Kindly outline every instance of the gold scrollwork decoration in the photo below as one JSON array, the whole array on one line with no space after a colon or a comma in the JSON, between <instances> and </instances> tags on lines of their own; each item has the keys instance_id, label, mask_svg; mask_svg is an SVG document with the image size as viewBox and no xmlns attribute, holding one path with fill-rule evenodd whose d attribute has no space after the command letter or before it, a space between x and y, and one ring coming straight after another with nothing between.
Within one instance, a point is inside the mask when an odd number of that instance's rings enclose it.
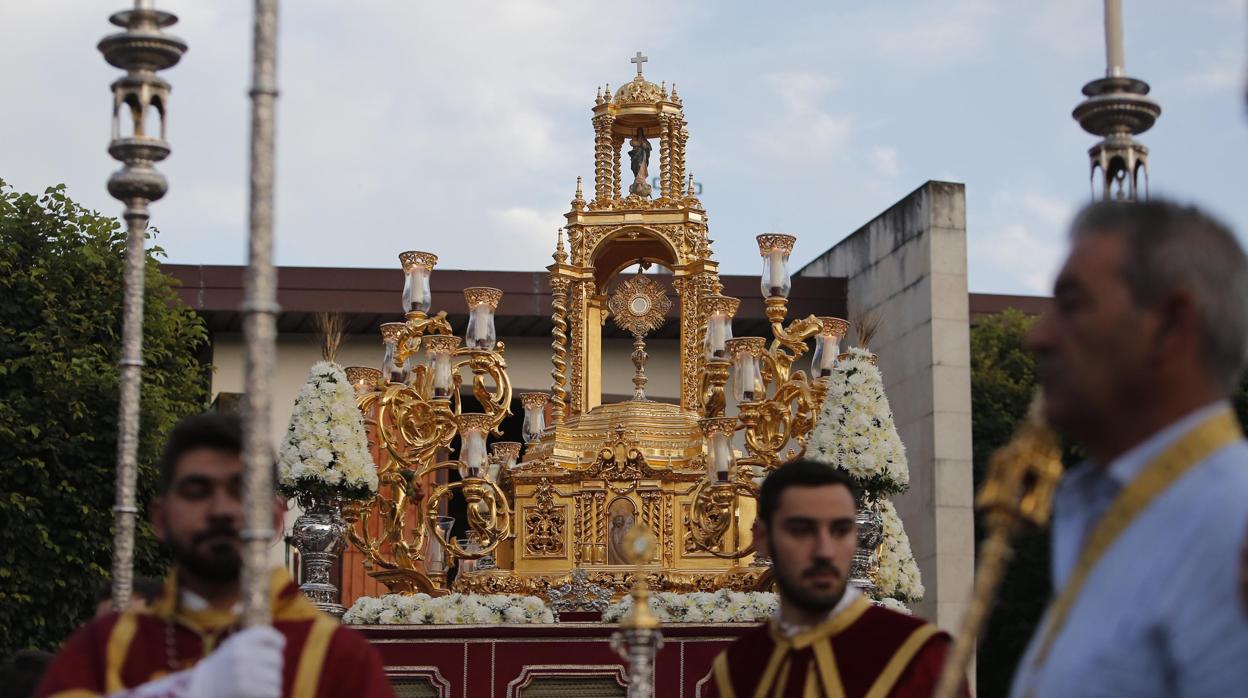
<instances>
[{"instance_id":1,"label":"gold scrollwork decoration","mask_svg":"<svg viewBox=\"0 0 1248 698\"><path fill-rule=\"evenodd\" d=\"M525 555L529 557L562 557L565 553L566 507L554 504L554 488L549 479L543 477L534 493L535 505L525 506L524 511L524 525Z\"/></svg>"},{"instance_id":2,"label":"gold scrollwork decoration","mask_svg":"<svg viewBox=\"0 0 1248 698\"><path fill-rule=\"evenodd\" d=\"M757 498L758 491L752 480L710 483L705 480L699 484L693 495L688 518L689 539L697 550L724 559L740 559L754 553L753 540L747 547L724 550L721 542L732 525L739 497Z\"/></svg>"}]
</instances>

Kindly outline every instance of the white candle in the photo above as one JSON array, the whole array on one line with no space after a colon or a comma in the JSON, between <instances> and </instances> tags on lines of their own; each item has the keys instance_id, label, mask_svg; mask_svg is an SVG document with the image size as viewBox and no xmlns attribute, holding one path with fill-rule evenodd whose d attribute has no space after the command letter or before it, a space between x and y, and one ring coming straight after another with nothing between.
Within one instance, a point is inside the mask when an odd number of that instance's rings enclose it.
<instances>
[{"instance_id":1,"label":"white candle","mask_svg":"<svg viewBox=\"0 0 1248 698\"><path fill-rule=\"evenodd\" d=\"M480 476L485 455L484 433L477 430L470 430L463 434L461 461L464 467L461 471L461 477L476 477Z\"/></svg>"},{"instance_id":2,"label":"white candle","mask_svg":"<svg viewBox=\"0 0 1248 698\"><path fill-rule=\"evenodd\" d=\"M712 481L727 481L730 468L733 460L728 439L725 434L717 433L712 436L712 454L711 463L708 469L708 478Z\"/></svg>"},{"instance_id":3,"label":"white candle","mask_svg":"<svg viewBox=\"0 0 1248 698\"><path fill-rule=\"evenodd\" d=\"M769 285L771 294L777 294L785 285L785 259L784 261L785 252L779 248L774 248L769 253Z\"/></svg>"},{"instance_id":4,"label":"white candle","mask_svg":"<svg viewBox=\"0 0 1248 698\"><path fill-rule=\"evenodd\" d=\"M477 348L490 348L484 345L488 342L489 334L489 330L488 325L490 317L490 310L487 304L481 303L472 309L474 329L472 337L473 345Z\"/></svg>"},{"instance_id":5,"label":"white candle","mask_svg":"<svg viewBox=\"0 0 1248 698\"><path fill-rule=\"evenodd\" d=\"M452 374L449 354L445 353L438 353L435 358L434 371L434 396L440 398L444 398L449 396L452 380Z\"/></svg>"},{"instance_id":6,"label":"white candle","mask_svg":"<svg viewBox=\"0 0 1248 698\"><path fill-rule=\"evenodd\" d=\"M831 371L839 355L839 345L838 338L834 336L824 340L824 350L821 355L820 366L821 371L823 371L825 375Z\"/></svg>"},{"instance_id":7,"label":"white candle","mask_svg":"<svg viewBox=\"0 0 1248 698\"><path fill-rule=\"evenodd\" d=\"M709 345L708 358L721 358L724 354L726 339L724 329L726 319L722 313L714 313L711 317L708 325Z\"/></svg>"},{"instance_id":8,"label":"white candle","mask_svg":"<svg viewBox=\"0 0 1248 698\"><path fill-rule=\"evenodd\" d=\"M418 307L428 304L429 287L429 269L419 265L414 268L413 272L414 280L412 297L414 305Z\"/></svg>"}]
</instances>

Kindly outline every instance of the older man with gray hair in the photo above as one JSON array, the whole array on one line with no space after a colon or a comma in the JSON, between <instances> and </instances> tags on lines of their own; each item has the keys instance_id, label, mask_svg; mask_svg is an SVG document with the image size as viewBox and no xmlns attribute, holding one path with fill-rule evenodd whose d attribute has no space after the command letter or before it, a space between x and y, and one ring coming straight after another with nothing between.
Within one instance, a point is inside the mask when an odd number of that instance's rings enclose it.
<instances>
[{"instance_id":1,"label":"older man with gray hair","mask_svg":"<svg viewBox=\"0 0 1248 698\"><path fill-rule=\"evenodd\" d=\"M1052 532L1052 576L1055 595L1014 678L1013 696L1229 696L1248 691L1248 617L1240 597L1240 554L1248 527L1248 446L1228 399L1239 384L1248 350L1248 261L1230 229L1197 209L1156 201L1144 203L1106 202L1085 207L1072 225L1071 250L1055 283L1055 308L1036 323L1026 342L1036 355L1048 421L1087 451L1088 461L1067 473L1056 494Z\"/></svg>"}]
</instances>

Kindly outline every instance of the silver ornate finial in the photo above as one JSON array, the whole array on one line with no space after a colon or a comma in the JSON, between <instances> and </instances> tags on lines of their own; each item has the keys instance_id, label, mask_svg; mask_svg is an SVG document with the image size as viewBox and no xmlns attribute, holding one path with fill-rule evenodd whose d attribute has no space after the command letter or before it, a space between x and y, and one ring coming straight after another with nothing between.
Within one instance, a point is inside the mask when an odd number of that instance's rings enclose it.
<instances>
[{"instance_id":1,"label":"silver ornate finial","mask_svg":"<svg viewBox=\"0 0 1248 698\"><path fill-rule=\"evenodd\" d=\"M127 229L123 308L122 357L120 361L118 431L112 600L115 609L125 610L131 600L136 512L137 450L140 402L145 261L144 239L150 216L148 206L167 192L167 179L153 166L172 152L165 138L170 85L156 73L177 64L188 46L184 41L162 31L178 21L175 15L153 9L153 0L136 0L134 9L113 14L108 21L124 30L107 36L97 45L108 64L126 71L126 75L112 82L113 99L112 138L108 153L123 166L108 178L108 192L125 205L124 213Z\"/></svg>"},{"instance_id":2,"label":"silver ornate finial","mask_svg":"<svg viewBox=\"0 0 1248 698\"><path fill-rule=\"evenodd\" d=\"M630 62L636 65L637 75L639 79L643 77L643 64L649 60L648 57L644 56L640 51L637 51L635 56L629 60Z\"/></svg>"},{"instance_id":3,"label":"silver ornate finial","mask_svg":"<svg viewBox=\"0 0 1248 698\"><path fill-rule=\"evenodd\" d=\"M1093 198L1128 200L1146 199L1148 195L1147 148L1134 140L1134 136L1151 129L1161 112L1161 107L1147 96L1151 88L1145 81L1125 76L1123 54L1121 0L1105 0L1106 77L1091 81L1084 86L1082 92L1088 97L1074 109L1072 115L1086 131L1103 139L1088 151L1091 163Z\"/></svg>"}]
</instances>

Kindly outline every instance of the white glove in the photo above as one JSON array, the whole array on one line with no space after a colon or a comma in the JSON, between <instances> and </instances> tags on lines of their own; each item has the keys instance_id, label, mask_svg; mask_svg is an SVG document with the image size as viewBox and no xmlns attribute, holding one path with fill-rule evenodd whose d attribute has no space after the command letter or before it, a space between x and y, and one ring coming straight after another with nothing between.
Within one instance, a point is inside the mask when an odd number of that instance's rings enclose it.
<instances>
[{"instance_id":1,"label":"white glove","mask_svg":"<svg viewBox=\"0 0 1248 698\"><path fill-rule=\"evenodd\" d=\"M281 698L285 637L270 626L259 626L240 631L228 638L221 646L191 669L173 674L126 691L110 694L110 698Z\"/></svg>"},{"instance_id":2,"label":"white glove","mask_svg":"<svg viewBox=\"0 0 1248 698\"><path fill-rule=\"evenodd\" d=\"M218 648L191 670L187 698L281 698L285 637L270 626L258 626L243 630L231 636Z\"/></svg>"}]
</instances>

